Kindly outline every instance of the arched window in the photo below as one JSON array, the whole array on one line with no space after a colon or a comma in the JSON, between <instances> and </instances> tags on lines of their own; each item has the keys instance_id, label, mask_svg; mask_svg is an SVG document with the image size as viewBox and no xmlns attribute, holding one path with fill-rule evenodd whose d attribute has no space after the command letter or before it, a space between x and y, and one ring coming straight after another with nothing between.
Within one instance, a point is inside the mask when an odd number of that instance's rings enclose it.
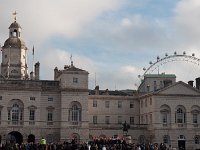
<instances>
[{"instance_id":1,"label":"arched window","mask_svg":"<svg viewBox=\"0 0 200 150\"><path fill-rule=\"evenodd\" d=\"M8 120L11 120L12 122L12 124L16 124L23 123L18 121L22 121L23 117L23 111L22 110L17 103L14 103L12 107L8 112Z\"/></svg>"},{"instance_id":2,"label":"arched window","mask_svg":"<svg viewBox=\"0 0 200 150\"><path fill-rule=\"evenodd\" d=\"M160 107L161 119L161 124L162 122L163 126L167 126L167 123L168 125L171 121L170 113L171 111L170 107L167 105L165 104Z\"/></svg>"},{"instance_id":3,"label":"arched window","mask_svg":"<svg viewBox=\"0 0 200 150\"><path fill-rule=\"evenodd\" d=\"M71 108L69 108L69 121L73 122L77 122L81 121L81 107L80 103L76 102L72 102L71 104Z\"/></svg>"},{"instance_id":4,"label":"arched window","mask_svg":"<svg viewBox=\"0 0 200 150\"><path fill-rule=\"evenodd\" d=\"M79 110L77 105L73 105L72 108L72 121L79 121Z\"/></svg>"},{"instance_id":5,"label":"arched window","mask_svg":"<svg viewBox=\"0 0 200 150\"><path fill-rule=\"evenodd\" d=\"M178 108L176 112L176 123L185 123L185 113L182 108Z\"/></svg>"}]
</instances>

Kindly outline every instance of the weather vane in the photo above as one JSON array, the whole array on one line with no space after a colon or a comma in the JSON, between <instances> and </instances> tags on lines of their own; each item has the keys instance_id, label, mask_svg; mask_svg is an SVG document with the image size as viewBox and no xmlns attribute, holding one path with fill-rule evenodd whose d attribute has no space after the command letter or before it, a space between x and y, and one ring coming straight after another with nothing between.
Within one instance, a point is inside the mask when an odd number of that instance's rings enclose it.
<instances>
[{"instance_id":1,"label":"weather vane","mask_svg":"<svg viewBox=\"0 0 200 150\"><path fill-rule=\"evenodd\" d=\"M14 21L16 21L17 17L16 18L17 12L16 11L13 13L12 14L14 17Z\"/></svg>"}]
</instances>

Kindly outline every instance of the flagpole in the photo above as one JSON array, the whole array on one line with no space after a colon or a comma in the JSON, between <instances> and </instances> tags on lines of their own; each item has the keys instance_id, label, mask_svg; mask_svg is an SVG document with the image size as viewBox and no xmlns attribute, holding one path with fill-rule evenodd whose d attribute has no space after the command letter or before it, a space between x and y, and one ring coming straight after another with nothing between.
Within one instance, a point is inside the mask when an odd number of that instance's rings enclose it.
<instances>
[{"instance_id":1,"label":"flagpole","mask_svg":"<svg viewBox=\"0 0 200 150\"><path fill-rule=\"evenodd\" d=\"M34 46L33 44L32 55L32 71L34 77Z\"/></svg>"}]
</instances>

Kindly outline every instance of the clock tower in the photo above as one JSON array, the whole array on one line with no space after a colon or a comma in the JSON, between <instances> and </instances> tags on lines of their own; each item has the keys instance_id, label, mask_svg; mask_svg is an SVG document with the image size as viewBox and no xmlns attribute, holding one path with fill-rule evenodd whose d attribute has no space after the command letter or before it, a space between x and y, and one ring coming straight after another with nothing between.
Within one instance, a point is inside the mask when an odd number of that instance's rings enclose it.
<instances>
[{"instance_id":1,"label":"clock tower","mask_svg":"<svg viewBox=\"0 0 200 150\"><path fill-rule=\"evenodd\" d=\"M1 77L5 79L6 80L24 80L28 79L28 75L27 56L27 50L28 50L25 43L21 37L21 33L22 29L20 25L18 24L16 20L16 16L14 17L14 21L9 27L9 38L5 41L3 46L2 49L2 54L1 73Z\"/></svg>"}]
</instances>

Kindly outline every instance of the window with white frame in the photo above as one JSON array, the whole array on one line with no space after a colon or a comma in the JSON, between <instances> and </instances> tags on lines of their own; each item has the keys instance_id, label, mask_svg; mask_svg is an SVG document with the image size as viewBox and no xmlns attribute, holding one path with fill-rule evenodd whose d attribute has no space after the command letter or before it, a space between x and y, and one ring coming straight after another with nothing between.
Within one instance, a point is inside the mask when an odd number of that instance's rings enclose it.
<instances>
[{"instance_id":1,"label":"window with white frame","mask_svg":"<svg viewBox=\"0 0 200 150\"><path fill-rule=\"evenodd\" d=\"M81 106L80 108L79 104L74 103L70 109L69 110L69 121L76 122L77 122L81 121Z\"/></svg>"},{"instance_id":2,"label":"window with white frame","mask_svg":"<svg viewBox=\"0 0 200 150\"><path fill-rule=\"evenodd\" d=\"M176 112L176 117L175 115L176 120L176 123L185 123L185 118L186 120L185 116L186 118L185 113L183 110L184 109L178 108Z\"/></svg>"},{"instance_id":3,"label":"window with white frame","mask_svg":"<svg viewBox=\"0 0 200 150\"><path fill-rule=\"evenodd\" d=\"M35 110L33 110L31 109L29 113L29 119L30 121L34 121L35 119Z\"/></svg>"},{"instance_id":4,"label":"window with white frame","mask_svg":"<svg viewBox=\"0 0 200 150\"><path fill-rule=\"evenodd\" d=\"M53 120L53 111L52 110L48 110L48 114L47 119L48 122L52 122Z\"/></svg>"}]
</instances>

